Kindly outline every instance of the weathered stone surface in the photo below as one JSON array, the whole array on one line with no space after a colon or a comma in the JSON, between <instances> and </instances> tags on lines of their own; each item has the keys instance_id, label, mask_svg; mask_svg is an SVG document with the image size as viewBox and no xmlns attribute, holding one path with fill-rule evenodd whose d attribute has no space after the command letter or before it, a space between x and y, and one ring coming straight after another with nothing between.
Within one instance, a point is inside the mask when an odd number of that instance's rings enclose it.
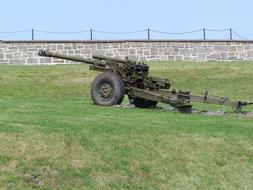
<instances>
[{"instance_id":1,"label":"weathered stone surface","mask_svg":"<svg viewBox=\"0 0 253 190\"><path fill-rule=\"evenodd\" d=\"M57 44L57 49L60 50L64 49L64 45L63 44L59 44L58 46Z\"/></svg>"},{"instance_id":2,"label":"weathered stone surface","mask_svg":"<svg viewBox=\"0 0 253 190\"><path fill-rule=\"evenodd\" d=\"M229 51L234 52L236 51L236 46L235 45L231 45L230 47L229 45Z\"/></svg>"},{"instance_id":3,"label":"weathered stone surface","mask_svg":"<svg viewBox=\"0 0 253 190\"><path fill-rule=\"evenodd\" d=\"M203 61L234 60L253 60L253 41L244 42L242 41L161 41L144 41L86 41L66 42L62 41L56 42L38 42L34 41L20 42L10 42L0 41L0 64L73 64L74 62L59 59L43 58L37 55L38 50L44 49L64 54L77 55L90 58L94 54L100 54L108 56L124 58L126 56L130 56L140 60L181 61Z\"/></svg>"},{"instance_id":4,"label":"weathered stone surface","mask_svg":"<svg viewBox=\"0 0 253 190\"><path fill-rule=\"evenodd\" d=\"M168 56L168 60L171 61L175 61L175 56Z\"/></svg>"},{"instance_id":5,"label":"weathered stone surface","mask_svg":"<svg viewBox=\"0 0 253 190\"><path fill-rule=\"evenodd\" d=\"M181 55L177 56L175 56L175 61L183 61L183 56ZM166 60L165 58L164 60ZM168 59L168 58L167 57L167 59Z\"/></svg>"},{"instance_id":6,"label":"weathered stone surface","mask_svg":"<svg viewBox=\"0 0 253 190\"><path fill-rule=\"evenodd\" d=\"M42 64L51 63L52 61L52 59L47 57L40 57L39 59L39 63Z\"/></svg>"},{"instance_id":7,"label":"weathered stone surface","mask_svg":"<svg viewBox=\"0 0 253 190\"><path fill-rule=\"evenodd\" d=\"M8 60L9 60L13 59L13 55L15 54L8 53L4 55L6 56L4 57Z\"/></svg>"},{"instance_id":8,"label":"weathered stone surface","mask_svg":"<svg viewBox=\"0 0 253 190\"><path fill-rule=\"evenodd\" d=\"M249 51L247 51L247 57L249 57L253 58L253 49Z\"/></svg>"},{"instance_id":9,"label":"weathered stone surface","mask_svg":"<svg viewBox=\"0 0 253 190\"><path fill-rule=\"evenodd\" d=\"M38 59L34 58L28 58L26 63L29 64L38 64Z\"/></svg>"},{"instance_id":10,"label":"weathered stone surface","mask_svg":"<svg viewBox=\"0 0 253 190\"><path fill-rule=\"evenodd\" d=\"M197 53L197 59L200 61L207 61L207 55L204 53Z\"/></svg>"},{"instance_id":11,"label":"weathered stone surface","mask_svg":"<svg viewBox=\"0 0 253 190\"><path fill-rule=\"evenodd\" d=\"M11 63L5 60L1 60L0 58L0 64L9 64Z\"/></svg>"},{"instance_id":12,"label":"weathered stone surface","mask_svg":"<svg viewBox=\"0 0 253 190\"><path fill-rule=\"evenodd\" d=\"M227 47L222 44L221 44L214 46L214 51L227 51Z\"/></svg>"},{"instance_id":13,"label":"weathered stone surface","mask_svg":"<svg viewBox=\"0 0 253 190\"><path fill-rule=\"evenodd\" d=\"M11 64L25 64L25 60L11 60Z\"/></svg>"},{"instance_id":14,"label":"weathered stone surface","mask_svg":"<svg viewBox=\"0 0 253 190\"><path fill-rule=\"evenodd\" d=\"M179 55L190 56L191 54L190 50L188 49L182 48L184 49L179 49L178 53L179 51Z\"/></svg>"},{"instance_id":15,"label":"weathered stone surface","mask_svg":"<svg viewBox=\"0 0 253 190\"><path fill-rule=\"evenodd\" d=\"M211 53L211 54L207 56L207 59L211 61L221 60L222 58L221 54L217 52L213 52L215 53Z\"/></svg>"},{"instance_id":16,"label":"weathered stone surface","mask_svg":"<svg viewBox=\"0 0 253 190\"><path fill-rule=\"evenodd\" d=\"M151 55L158 55L158 50L159 49L155 48L152 47L150 51Z\"/></svg>"}]
</instances>

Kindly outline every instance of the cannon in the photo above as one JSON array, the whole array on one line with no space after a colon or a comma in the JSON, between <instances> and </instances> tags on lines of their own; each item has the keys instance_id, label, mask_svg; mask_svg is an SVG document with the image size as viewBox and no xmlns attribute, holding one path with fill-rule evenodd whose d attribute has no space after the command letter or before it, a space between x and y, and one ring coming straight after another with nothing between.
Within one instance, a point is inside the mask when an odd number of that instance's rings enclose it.
<instances>
[{"instance_id":1,"label":"cannon","mask_svg":"<svg viewBox=\"0 0 253 190\"><path fill-rule=\"evenodd\" d=\"M75 56L65 55L44 50L40 50L38 53L39 56L51 57L89 64L90 65L89 69L91 70L100 71L101 73L96 76L92 83L91 90L91 97L95 105L109 106L121 104L126 94L128 97L130 102L139 108L144 108L155 107L158 102L168 104L175 108L180 112L191 112L192 108L192 102L223 105L226 106L231 106L236 113L242 112L242 107L253 104L253 102L245 101L231 101L230 99L223 97L210 97L207 90L203 96L193 95L188 91L170 89L173 83L171 80L149 75L149 66L142 61L138 62L127 57L124 59L110 57L99 55L92 55L92 58L83 58L79 56Z\"/></svg>"}]
</instances>

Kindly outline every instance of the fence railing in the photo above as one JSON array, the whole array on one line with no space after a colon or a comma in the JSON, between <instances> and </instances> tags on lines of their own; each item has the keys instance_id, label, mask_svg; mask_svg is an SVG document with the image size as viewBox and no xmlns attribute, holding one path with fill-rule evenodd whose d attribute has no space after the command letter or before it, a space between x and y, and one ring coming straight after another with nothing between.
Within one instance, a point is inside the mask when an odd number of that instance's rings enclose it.
<instances>
[{"instance_id":1,"label":"fence railing","mask_svg":"<svg viewBox=\"0 0 253 190\"><path fill-rule=\"evenodd\" d=\"M238 39L243 40L249 40L236 32L231 28L225 29L212 29L204 28L196 30L183 32L168 32L156 30L148 28L146 29L136 31L120 32L113 32L97 30L96 29L92 29L77 31L62 32L48 31L33 29L29 30L13 31L0 31L0 39L4 39L7 37L3 38L2 36L5 35L10 36L10 35L14 36L15 34L14 39L19 37L18 36L22 34L22 38L27 38L31 40L41 40L40 34L47 35L53 35L54 37L62 35L78 35L79 40L80 39L91 40L98 40L97 35L101 36L102 35L104 39L107 35L113 36L117 36L117 40L118 39L124 39L121 37L119 38L118 36L130 36L138 34L138 39L144 39L148 40L155 39L174 39L176 35L181 37L176 39L189 39L189 35L193 35L194 39L207 40L214 39L212 38L207 38L208 34L213 33L217 33L222 32L226 34L227 38L223 39L230 40ZM188 35L188 37L186 38L182 38L183 35ZM159 36L157 37L152 37L154 36ZM66 38L64 39L68 39L68 37ZM29 37L30 34L30 39Z\"/></svg>"}]
</instances>

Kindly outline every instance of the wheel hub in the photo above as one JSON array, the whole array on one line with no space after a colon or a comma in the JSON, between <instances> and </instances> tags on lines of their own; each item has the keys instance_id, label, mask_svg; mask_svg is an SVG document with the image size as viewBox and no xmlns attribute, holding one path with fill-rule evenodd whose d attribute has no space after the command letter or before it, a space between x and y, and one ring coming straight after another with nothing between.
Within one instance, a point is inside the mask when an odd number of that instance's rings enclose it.
<instances>
[{"instance_id":1,"label":"wheel hub","mask_svg":"<svg viewBox=\"0 0 253 190\"><path fill-rule=\"evenodd\" d=\"M105 83L101 84L100 88L100 92L99 93L102 98L109 98L112 94L112 90L113 92L112 86L108 83Z\"/></svg>"}]
</instances>

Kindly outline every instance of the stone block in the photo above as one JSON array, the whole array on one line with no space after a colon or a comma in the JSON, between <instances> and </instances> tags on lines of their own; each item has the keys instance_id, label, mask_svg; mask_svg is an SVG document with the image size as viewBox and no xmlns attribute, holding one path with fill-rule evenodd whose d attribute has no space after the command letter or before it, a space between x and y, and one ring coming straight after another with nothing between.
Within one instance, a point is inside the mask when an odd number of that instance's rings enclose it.
<instances>
[{"instance_id":1,"label":"stone block","mask_svg":"<svg viewBox=\"0 0 253 190\"><path fill-rule=\"evenodd\" d=\"M37 44L36 43L35 48L39 49L43 49L43 46L39 44ZM26 47L27 49L27 44Z\"/></svg>"},{"instance_id":2,"label":"stone block","mask_svg":"<svg viewBox=\"0 0 253 190\"><path fill-rule=\"evenodd\" d=\"M176 51L171 51L169 55L173 56L180 55L179 51L175 52ZM182 54L181 53L181 55L182 55Z\"/></svg>"},{"instance_id":3,"label":"stone block","mask_svg":"<svg viewBox=\"0 0 253 190\"><path fill-rule=\"evenodd\" d=\"M37 64L38 63L38 59L36 58L28 58L26 61L27 64Z\"/></svg>"},{"instance_id":4,"label":"stone block","mask_svg":"<svg viewBox=\"0 0 253 190\"><path fill-rule=\"evenodd\" d=\"M74 49L67 51L67 54L70 55L75 55L74 51L72 50Z\"/></svg>"},{"instance_id":5,"label":"stone block","mask_svg":"<svg viewBox=\"0 0 253 190\"><path fill-rule=\"evenodd\" d=\"M56 47L57 50L63 50L64 48L63 44L58 44Z\"/></svg>"},{"instance_id":6,"label":"stone block","mask_svg":"<svg viewBox=\"0 0 253 190\"><path fill-rule=\"evenodd\" d=\"M179 42L173 42L171 46L172 47L176 49L180 49L185 48L185 43Z\"/></svg>"},{"instance_id":7,"label":"stone block","mask_svg":"<svg viewBox=\"0 0 253 190\"><path fill-rule=\"evenodd\" d=\"M249 50L251 51L247 51L247 57L251 57L252 59L253 55L253 50Z\"/></svg>"},{"instance_id":8,"label":"stone block","mask_svg":"<svg viewBox=\"0 0 253 190\"><path fill-rule=\"evenodd\" d=\"M141 43L135 43L130 46L133 48L138 48L145 47L145 45Z\"/></svg>"},{"instance_id":9,"label":"stone block","mask_svg":"<svg viewBox=\"0 0 253 190\"><path fill-rule=\"evenodd\" d=\"M137 55L143 55L144 53L144 51L142 50L137 50ZM147 54L150 55L152 54Z\"/></svg>"},{"instance_id":10,"label":"stone block","mask_svg":"<svg viewBox=\"0 0 253 190\"><path fill-rule=\"evenodd\" d=\"M25 64L25 60L12 60L11 59L10 64Z\"/></svg>"},{"instance_id":11,"label":"stone block","mask_svg":"<svg viewBox=\"0 0 253 190\"><path fill-rule=\"evenodd\" d=\"M246 59L247 58L246 53L247 52L239 52L238 55L238 57L242 59Z\"/></svg>"},{"instance_id":12,"label":"stone block","mask_svg":"<svg viewBox=\"0 0 253 190\"><path fill-rule=\"evenodd\" d=\"M221 52L221 59L224 60L228 60L228 53L226 52Z\"/></svg>"},{"instance_id":13,"label":"stone block","mask_svg":"<svg viewBox=\"0 0 253 190\"><path fill-rule=\"evenodd\" d=\"M237 45L239 46L236 46L236 50L237 52L241 52L245 51L245 46L241 45Z\"/></svg>"},{"instance_id":14,"label":"stone block","mask_svg":"<svg viewBox=\"0 0 253 190\"><path fill-rule=\"evenodd\" d=\"M136 54L136 50L134 49L130 49L129 52L130 55L132 55Z\"/></svg>"},{"instance_id":15,"label":"stone block","mask_svg":"<svg viewBox=\"0 0 253 190\"><path fill-rule=\"evenodd\" d=\"M217 52L213 53L212 53L207 56L207 60L209 61L213 61L222 60L221 54L219 53L215 53Z\"/></svg>"},{"instance_id":16,"label":"stone block","mask_svg":"<svg viewBox=\"0 0 253 190\"><path fill-rule=\"evenodd\" d=\"M97 49L97 44L87 44L89 45L85 44L87 45L83 48L91 49L93 50Z\"/></svg>"},{"instance_id":17,"label":"stone block","mask_svg":"<svg viewBox=\"0 0 253 190\"><path fill-rule=\"evenodd\" d=\"M234 56L230 56L229 55L228 60L241 60L243 58L239 58Z\"/></svg>"},{"instance_id":18,"label":"stone block","mask_svg":"<svg viewBox=\"0 0 253 190\"><path fill-rule=\"evenodd\" d=\"M65 50L69 50L73 49L72 46L73 45L68 44L65 46L64 47Z\"/></svg>"},{"instance_id":19,"label":"stone block","mask_svg":"<svg viewBox=\"0 0 253 190\"><path fill-rule=\"evenodd\" d=\"M82 44L78 44L77 47L77 49L83 49L84 47L84 45Z\"/></svg>"},{"instance_id":20,"label":"stone block","mask_svg":"<svg viewBox=\"0 0 253 190\"><path fill-rule=\"evenodd\" d=\"M168 56L168 61L175 61L175 56Z\"/></svg>"},{"instance_id":21,"label":"stone block","mask_svg":"<svg viewBox=\"0 0 253 190\"><path fill-rule=\"evenodd\" d=\"M207 61L207 54L205 53L197 53L196 56L198 61Z\"/></svg>"},{"instance_id":22,"label":"stone block","mask_svg":"<svg viewBox=\"0 0 253 190\"><path fill-rule=\"evenodd\" d=\"M0 64L9 64L11 63L7 60L1 60L0 58Z\"/></svg>"},{"instance_id":23,"label":"stone block","mask_svg":"<svg viewBox=\"0 0 253 190\"><path fill-rule=\"evenodd\" d=\"M236 57L236 52L228 52L228 57Z\"/></svg>"},{"instance_id":24,"label":"stone block","mask_svg":"<svg viewBox=\"0 0 253 190\"><path fill-rule=\"evenodd\" d=\"M105 50L95 50L90 52L92 53L90 54L94 54L103 55L106 53Z\"/></svg>"},{"instance_id":25,"label":"stone block","mask_svg":"<svg viewBox=\"0 0 253 190\"><path fill-rule=\"evenodd\" d=\"M124 44L120 47L123 48L130 48L130 44Z\"/></svg>"},{"instance_id":26,"label":"stone block","mask_svg":"<svg viewBox=\"0 0 253 190\"><path fill-rule=\"evenodd\" d=\"M39 63L42 64L47 64L52 63L52 58L46 57L40 57L39 59ZM54 59L54 62L56 62L56 59Z\"/></svg>"},{"instance_id":27,"label":"stone block","mask_svg":"<svg viewBox=\"0 0 253 190\"><path fill-rule=\"evenodd\" d=\"M82 49L81 52L81 54L91 54L91 50L89 49Z\"/></svg>"},{"instance_id":28,"label":"stone block","mask_svg":"<svg viewBox=\"0 0 253 190\"><path fill-rule=\"evenodd\" d=\"M189 50L190 49L179 49L178 53L179 51L179 55L189 56L191 53Z\"/></svg>"},{"instance_id":29,"label":"stone block","mask_svg":"<svg viewBox=\"0 0 253 190\"><path fill-rule=\"evenodd\" d=\"M111 49L111 48L110 44L102 44L102 49Z\"/></svg>"},{"instance_id":30,"label":"stone block","mask_svg":"<svg viewBox=\"0 0 253 190\"><path fill-rule=\"evenodd\" d=\"M223 45L214 45L214 51L226 51L227 49L227 47Z\"/></svg>"},{"instance_id":31,"label":"stone block","mask_svg":"<svg viewBox=\"0 0 253 190\"><path fill-rule=\"evenodd\" d=\"M119 45L121 44L113 44L111 47L114 49L123 48Z\"/></svg>"},{"instance_id":32,"label":"stone block","mask_svg":"<svg viewBox=\"0 0 253 190\"><path fill-rule=\"evenodd\" d=\"M72 43L72 48L73 50L77 49L77 44L76 43Z\"/></svg>"},{"instance_id":33,"label":"stone block","mask_svg":"<svg viewBox=\"0 0 253 190\"><path fill-rule=\"evenodd\" d=\"M113 53L107 52L105 56L114 57L114 54Z\"/></svg>"},{"instance_id":34,"label":"stone block","mask_svg":"<svg viewBox=\"0 0 253 190\"><path fill-rule=\"evenodd\" d=\"M18 50L18 46L11 46L7 48L9 49L7 50L13 51L17 51Z\"/></svg>"},{"instance_id":35,"label":"stone block","mask_svg":"<svg viewBox=\"0 0 253 190\"><path fill-rule=\"evenodd\" d=\"M80 55L81 54L81 50L75 50L74 53L76 55Z\"/></svg>"},{"instance_id":36,"label":"stone block","mask_svg":"<svg viewBox=\"0 0 253 190\"><path fill-rule=\"evenodd\" d=\"M158 55L158 49L156 48L151 48L150 52L152 56L153 55Z\"/></svg>"},{"instance_id":37,"label":"stone block","mask_svg":"<svg viewBox=\"0 0 253 190\"><path fill-rule=\"evenodd\" d=\"M27 52L27 46L21 45L19 46L18 47L18 51L23 52Z\"/></svg>"},{"instance_id":38,"label":"stone block","mask_svg":"<svg viewBox=\"0 0 253 190\"><path fill-rule=\"evenodd\" d=\"M193 61L193 58L190 56L183 56L183 61Z\"/></svg>"},{"instance_id":39,"label":"stone block","mask_svg":"<svg viewBox=\"0 0 253 190\"><path fill-rule=\"evenodd\" d=\"M164 49L163 48L159 48L158 50L158 54L161 55L165 54L164 53Z\"/></svg>"},{"instance_id":40,"label":"stone block","mask_svg":"<svg viewBox=\"0 0 253 190\"><path fill-rule=\"evenodd\" d=\"M13 59L13 54L9 54L9 53L5 55L5 58L8 59Z\"/></svg>"},{"instance_id":41,"label":"stone block","mask_svg":"<svg viewBox=\"0 0 253 190\"><path fill-rule=\"evenodd\" d=\"M125 49L121 48L123 49L118 49L119 54L120 53L124 53L127 54L128 53L128 49Z\"/></svg>"},{"instance_id":42,"label":"stone block","mask_svg":"<svg viewBox=\"0 0 253 190\"><path fill-rule=\"evenodd\" d=\"M165 48L164 51L164 55L170 55L172 51L173 53L174 51L174 49L172 48Z\"/></svg>"},{"instance_id":43,"label":"stone block","mask_svg":"<svg viewBox=\"0 0 253 190\"><path fill-rule=\"evenodd\" d=\"M150 51L143 51L143 54L146 55L150 55Z\"/></svg>"},{"instance_id":44,"label":"stone block","mask_svg":"<svg viewBox=\"0 0 253 190\"><path fill-rule=\"evenodd\" d=\"M183 56L181 55L177 55L179 56L175 56L175 61L183 61Z\"/></svg>"},{"instance_id":45,"label":"stone block","mask_svg":"<svg viewBox=\"0 0 253 190\"><path fill-rule=\"evenodd\" d=\"M235 52L237 48L236 46L232 45L233 46L229 46L228 50L232 52Z\"/></svg>"},{"instance_id":46,"label":"stone block","mask_svg":"<svg viewBox=\"0 0 253 190\"><path fill-rule=\"evenodd\" d=\"M139 60L139 56L137 55L129 55L128 58L132 60Z\"/></svg>"}]
</instances>

